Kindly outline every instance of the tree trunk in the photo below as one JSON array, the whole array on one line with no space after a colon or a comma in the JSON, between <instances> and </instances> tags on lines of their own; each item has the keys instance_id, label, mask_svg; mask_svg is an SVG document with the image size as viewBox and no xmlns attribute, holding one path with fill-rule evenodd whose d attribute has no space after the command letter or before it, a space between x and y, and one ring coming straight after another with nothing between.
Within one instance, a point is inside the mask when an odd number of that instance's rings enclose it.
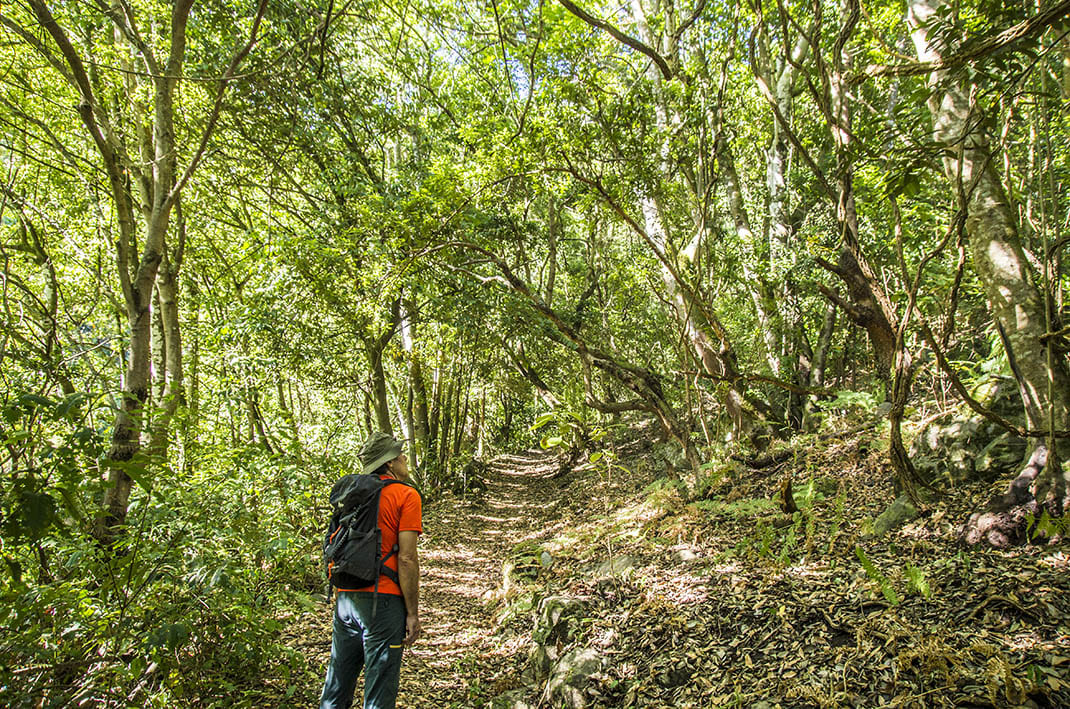
<instances>
[{"instance_id":1,"label":"tree trunk","mask_svg":"<svg viewBox=\"0 0 1070 709\"><path fill-rule=\"evenodd\" d=\"M755 238L743 200L742 189L731 148L725 136L720 116L710 119L712 123L711 127L718 136L715 146L727 195L727 200L736 235L742 243L753 248ZM746 265L744 256L742 267L761 327L767 362L774 375L778 376L780 372L778 332L780 328L775 312L770 306L766 293L769 289L763 278L752 272L751 266Z\"/></svg>"},{"instance_id":2,"label":"tree trunk","mask_svg":"<svg viewBox=\"0 0 1070 709\"><path fill-rule=\"evenodd\" d=\"M417 452L415 428L416 422L414 408L414 394L411 380L404 383L404 426L406 434L410 441L409 449L410 467L415 470L419 470L419 464L422 459L422 453Z\"/></svg>"},{"instance_id":3,"label":"tree trunk","mask_svg":"<svg viewBox=\"0 0 1070 709\"><path fill-rule=\"evenodd\" d=\"M392 398L392 408L396 413L396 422L401 440L411 440L412 436L411 418L406 412L410 410L407 405L408 381L399 384L396 380L388 380L388 396ZM410 455L409 467L415 467Z\"/></svg>"},{"instance_id":4,"label":"tree trunk","mask_svg":"<svg viewBox=\"0 0 1070 709\"><path fill-rule=\"evenodd\" d=\"M809 376L798 369L800 365L810 369L789 351L785 352L776 345L781 342L786 346L805 341L805 331L797 295L790 275L796 264L796 250L791 248L790 242L794 232L793 219L789 201L788 174L792 153L791 143L779 121L775 119L771 122L773 134L766 152L766 185L768 196L769 233L768 242L770 272L781 272L785 274L779 284L779 298L771 293L762 303L768 311L775 313L778 306L781 315L778 330L784 335L777 338L777 330L766 335L766 346L770 349L770 356L779 363L781 358L794 359L795 366L794 378L797 383ZM793 94L798 68L810 53L810 43L805 33L800 33L791 48L789 57L780 56L776 62L770 55L769 38L762 23L760 38L761 55L767 70L767 82L771 84L774 100L781 116L790 124L793 120ZM801 425L801 415L808 397L804 394L791 394L787 409L789 422L794 418L793 411L799 411L797 424ZM780 376L778 367L772 370L776 376ZM770 323L776 322L776 318L770 317Z\"/></svg>"},{"instance_id":5,"label":"tree trunk","mask_svg":"<svg viewBox=\"0 0 1070 709\"><path fill-rule=\"evenodd\" d=\"M442 409L442 391L444 384L442 372L441 368L434 368L432 380L432 402L429 413L428 441L427 454L430 461L435 461L436 449L436 445Z\"/></svg>"},{"instance_id":6,"label":"tree trunk","mask_svg":"<svg viewBox=\"0 0 1070 709\"><path fill-rule=\"evenodd\" d=\"M414 416L414 434L417 447L421 455L430 450L431 430L428 407L428 398L425 380L419 356L413 352L410 362L410 381L412 388L414 402L413 406Z\"/></svg>"},{"instance_id":7,"label":"tree trunk","mask_svg":"<svg viewBox=\"0 0 1070 709\"><path fill-rule=\"evenodd\" d=\"M1043 337L1046 331L1045 297L1032 281L1017 224L1015 209L1003 188L991 142L984 130L978 107L971 103L969 85L942 72L934 72L929 81L933 91L927 104L933 121L934 142L944 147L943 169L967 211L965 225L973 267L985 292L992 316L1021 393L1027 426L1035 431L1067 430L1070 419L1070 373L1064 356L1049 361ZM908 17L917 54L921 61L936 62L956 47L942 45L933 29L946 22L942 13L948 7L943 0L910 0ZM1049 450L1032 458L1033 465L1021 474L1035 477L1039 499L1043 503L1046 491L1066 483L1049 477L1060 468L1057 461L1066 459L1068 445L1063 438L1054 451ZM946 37L959 38L959 31L951 31ZM1061 508L1067 500L1057 499L1054 504Z\"/></svg>"},{"instance_id":8,"label":"tree trunk","mask_svg":"<svg viewBox=\"0 0 1070 709\"><path fill-rule=\"evenodd\" d=\"M393 435L393 428L390 415L390 410L387 393L387 385L385 372L382 361L383 351L374 340L368 339L366 343L366 350L371 366L371 382L372 400L375 413L376 423L379 431Z\"/></svg>"},{"instance_id":9,"label":"tree trunk","mask_svg":"<svg viewBox=\"0 0 1070 709\"><path fill-rule=\"evenodd\" d=\"M301 460L303 448L300 436L300 431L292 409L292 401L288 400L286 391L288 384L281 373L276 373L276 392L279 412L289 431L292 452L298 460Z\"/></svg>"},{"instance_id":10,"label":"tree trunk","mask_svg":"<svg viewBox=\"0 0 1070 709\"><path fill-rule=\"evenodd\" d=\"M171 424L176 413L185 403L183 352L180 317L178 275L181 267L185 244L185 221L182 215L180 203L176 203L176 216L177 244L172 253L165 245L162 260L157 275L157 286L162 355L160 388L149 446L151 453L167 461Z\"/></svg>"},{"instance_id":11,"label":"tree trunk","mask_svg":"<svg viewBox=\"0 0 1070 709\"><path fill-rule=\"evenodd\" d=\"M845 80L845 47L859 18L858 0L844 0L841 9L841 30L835 45L829 77L829 107L832 118L830 128L836 149L837 218L841 229L842 244L835 267L822 263L841 278L847 287L849 305L845 304L844 310L851 320L866 330L873 348L878 378L884 386L885 397L890 395L890 374L895 362L897 317L893 306L865 256L859 240L859 229L853 186L852 119Z\"/></svg>"},{"instance_id":12,"label":"tree trunk","mask_svg":"<svg viewBox=\"0 0 1070 709\"><path fill-rule=\"evenodd\" d=\"M391 303L389 317L381 333L376 336L365 336L364 341L366 352L371 366L373 399L377 423L380 431L393 435L393 429L388 398L386 376L383 364L383 358L386 348L401 324L401 301L399 297Z\"/></svg>"},{"instance_id":13,"label":"tree trunk","mask_svg":"<svg viewBox=\"0 0 1070 709\"><path fill-rule=\"evenodd\" d=\"M407 356L409 367L409 387L412 400L413 435L414 439L411 448L414 468L430 449L430 429L427 389L422 368L421 357L415 349L416 325L412 318L413 309L411 304L405 304L400 323L403 349Z\"/></svg>"},{"instance_id":14,"label":"tree trunk","mask_svg":"<svg viewBox=\"0 0 1070 709\"><path fill-rule=\"evenodd\" d=\"M449 446L453 423L454 399L458 390L456 366L449 377L441 403L441 408L439 428L439 437L436 443L436 460L439 476L439 482L444 482L444 476L448 472Z\"/></svg>"},{"instance_id":15,"label":"tree trunk","mask_svg":"<svg viewBox=\"0 0 1070 709\"><path fill-rule=\"evenodd\" d=\"M29 0L28 6L53 45L37 47L52 66L63 63L61 74L78 94L77 113L99 153L116 213L118 232L115 240L117 264L129 331L130 358L122 386L122 400L115 419L108 459L111 463L101 511L93 525L93 535L104 545L109 547L125 521L133 482L126 469L141 447L145 403L149 395L151 352L151 306L158 268L165 255L165 239L172 210L186 181L196 168L219 115L218 101L200 136L202 142L181 180L178 175L173 103L175 90L184 72L187 22L194 0L176 0L171 7L169 28L154 28L154 35L166 42L166 57L157 57L151 45L136 39L118 52L122 65L137 62L138 71L125 73L130 91L124 98L140 109L139 95L151 95L151 105L128 126L114 126L109 123L117 116L96 94L85 61L44 0ZM218 88L219 98L241 60L252 48L266 2L259 6L249 43L235 54ZM109 14L117 37L139 37L131 7ZM140 212L144 215L140 244L136 239L136 213L131 183L142 193ZM131 150L121 142L128 136L144 135L139 145ZM128 154L141 159L128 160Z\"/></svg>"},{"instance_id":16,"label":"tree trunk","mask_svg":"<svg viewBox=\"0 0 1070 709\"><path fill-rule=\"evenodd\" d=\"M470 401L472 369L469 368L462 388L463 392L463 407L460 401L462 394L458 392L457 412L454 441L452 454L455 458L460 455L462 448L462 444L468 420Z\"/></svg>"},{"instance_id":17,"label":"tree trunk","mask_svg":"<svg viewBox=\"0 0 1070 709\"><path fill-rule=\"evenodd\" d=\"M503 337L500 341L502 349L519 373L532 384L538 397L551 409L556 409L561 406L561 402L534 368L526 355L523 341L518 342L515 351Z\"/></svg>"},{"instance_id":18,"label":"tree trunk","mask_svg":"<svg viewBox=\"0 0 1070 709\"><path fill-rule=\"evenodd\" d=\"M481 389L480 398L480 405L477 423L476 424L476 443L475 454L476 458L482 459L485 454L485 431L487 407L487 395L485 389Z\"/></svg>"},{"instance_id":19,"label":"tree trunk","mask_svg":"<svg viewBox=\"0 0 1070 709\"><path fill-rule=\"evenodd\" d=\"M548 252L547 254L544 299L547 303L552 305L554 296L556 276L557 244L559 229L559 205L552 190L548 189L547 226L547 235L548 239L547 246Z\"/></svg>"},{"instance_id":20,"label":"tree trunk","mask_svg":"<svg viewBox=\"0 0 1070 709\"><path fill-rule=\"evenodd\" d=\"M662 278L673 306L674 315L707 375L723 381L721 400L732 422L737 436L743 436L753 424L751 413L744 403L744 382L737 372L735 351L726 329L707 303L700 303L691 289L684 282L678 269L672 266L676 256L669 242L668 224L660 204L654 195L641 195L640 201L644 230L662 266ZM669 134L669 108L663 92L663 78L657 67L651 64L648 69L648 77L655 86L655 113L657 127L662 134ZM658 46L658 39L651 30L641 0L632 0L632 13L644 42L653 47ZM659 146L663 179L669 181L668 156L669 144L663 143ZM700 226L694 249L697 253L705 230ZM702 209L696 204L696 210Z\"/></svg>"},{"instance_id":21,"label":"tree trunk","mask_svg":"<svg viewBox=\"0 0 1070 709\"><path fill-rule=\"evenodd\" d=\"M190 349L190 370L188 400L188 406L181 419L181 428L180 432L182 467L188 474L192 469L192 451L197 434L200 412L200 316L199 290L191 278L188 282L188 293L191 310L192 333Z\"/></svg>"}]
</instances>

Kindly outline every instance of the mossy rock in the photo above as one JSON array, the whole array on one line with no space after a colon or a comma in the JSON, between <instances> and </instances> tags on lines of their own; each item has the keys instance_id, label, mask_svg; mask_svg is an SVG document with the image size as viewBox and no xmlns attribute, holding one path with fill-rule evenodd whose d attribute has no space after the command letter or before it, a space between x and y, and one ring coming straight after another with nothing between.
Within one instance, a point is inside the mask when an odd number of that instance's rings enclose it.
<instances>
[{"instance_id":1,"label":"mossy rock","mask_svg":"<svg viewBox=\"0 0 1070 709\"><path fill-rule=\"evenodd\" d=\"M965 418L938 421L926 426L915 438L910 447L910 456L916 470L925 479L931 482L943 481L955 485L978 479L991 480L1016 474L1022 464L1027 444L1025 440L1011 434L998 425L977 414L972 414ZM1021 424L1023 417L1020 395L1013 379L1002 377L994 377L974 389L974 395L989 409L1012 422Z\"/></svg>"},{"instance_id":2,"label":"mossy rock","mask_svg":"<svg viewBox=\"0 0 1070 709\"><path fill-rule=\"evenodd\" d=\"M593 648L575 648L562 656L554 668L552 675L547 682L544 697L549 706L571 709L583 709L589 705L589 700L585 691L594 676L602 670L603 664L601 653Z\"/></svg>"},{"instance_id":3,"label":"mossy rock","mask_svg":"<svg viewBox=\"0 0 1070 709\"><path fill-rule=\"evenodd\" d=\"M874 534L879 537L884 535L898 528L919 516L920 513L907 494L902 494L887 508L878 516L874 523Z\"/></svg>"}]
</instances>

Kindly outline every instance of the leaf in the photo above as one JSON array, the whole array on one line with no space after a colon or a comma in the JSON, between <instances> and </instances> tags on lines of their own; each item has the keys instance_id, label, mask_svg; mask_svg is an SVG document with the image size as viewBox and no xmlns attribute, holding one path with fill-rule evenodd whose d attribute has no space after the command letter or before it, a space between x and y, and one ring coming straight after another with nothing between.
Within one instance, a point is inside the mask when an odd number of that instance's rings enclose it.
<instances>
[{"instance_id":1,"label":"leaf","mask_svg":"<svg viewBox=\"0 0 1070 709\"><path fill-rule=\"evenodd\" d=\"M24 490L20 496L20 508L26 529L32 537L37 537L56 521L56 508L55 501L49 494Z\"/></svg>"},{"instance_id":2,"label":"leaf","mask_svg":"<svg viewBox=\"0 0 1070 709\"><path fill-rule=\"evenodd\" d=\"M56 415L62 418L73 420L80 414L80 407L88 398L85 394L77 393L68 396L56 405L55 410Z\"/></svg>"},{"instance_id":3,"label":"leaf","mask_svg":"<svg viewBox=\"0 0 1070 709\"><path fill-rule=\"evenodd\" d=\"M542 439L540 444L543 449L547 449L552 447L561 446L563 443L563 438L560 436L550 436Z\"/></svg>"},{"instance_id":4,"label":"leaf","mask_svg":"<svg viewBox=\"0 0 1070 709\"><path fill-rule=\"evenodd\" d=\"M538 416L531 427L531 431L536 431L553 421L557 418L556 414L551 412Z\"/></svg>"},{"instance_id":5,"label":"leaf","mask_svg":"<svg viewBox=\"0 0 1070 709\"><path fill-rule=\"evenodd\" d=\"M55 403L47 397L31 394L23 393L16 398L18 403L26 412L31 412L36 408L52 407Z\"/></svg>"}]
</instances>

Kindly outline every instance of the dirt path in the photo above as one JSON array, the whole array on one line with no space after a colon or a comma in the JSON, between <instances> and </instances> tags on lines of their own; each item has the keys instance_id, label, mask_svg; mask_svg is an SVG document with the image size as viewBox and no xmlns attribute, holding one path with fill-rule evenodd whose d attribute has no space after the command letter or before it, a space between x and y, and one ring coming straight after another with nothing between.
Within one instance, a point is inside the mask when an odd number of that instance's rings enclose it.
<instances>
[{"instance_id":1,"label":"dirt path","mask_svg":"<svg viewBox=\"0 0 1070 709\"><path fill-rule=\"evenodd\" d=\"M502 585L502 565L517 542L542 536L550 526L553 504L562 492L551 477L557 465L540 452L532 451L523 454L503 456L493 461L486 478L488 488L479 504L450 498L427 508L424 515L425 532L419 543L421 566L421 613L425 634L403 660L398 707L405 709L436 707L473 707L476 696L496 695L496 686L509 687L522 668L516 667L516 640L504 642L495 635L497 606L485 599ZM316 631L329 640L331 623L330 611L324 610ZM325 668L329 645L320 660Z\"/></svg>"}]
</instances>

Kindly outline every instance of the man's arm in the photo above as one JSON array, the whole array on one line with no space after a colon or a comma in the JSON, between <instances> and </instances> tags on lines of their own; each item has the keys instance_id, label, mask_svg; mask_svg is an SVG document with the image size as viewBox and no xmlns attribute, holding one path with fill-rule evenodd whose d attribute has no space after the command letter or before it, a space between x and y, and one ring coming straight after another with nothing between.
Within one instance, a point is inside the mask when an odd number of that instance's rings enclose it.
<instances>
[{"instance_id":1,"label":"man's arm","mask_svg":"<svg viewBox=\"0 0 1070 709\"><path fill-rule=\"evenodd\" d=\"M412 645L422 633L419 617L419 563L417 551L418 532L405 530L398 533L398 565L399 583L407 610L405 645Z\"/></svg>"}]
</instances>

